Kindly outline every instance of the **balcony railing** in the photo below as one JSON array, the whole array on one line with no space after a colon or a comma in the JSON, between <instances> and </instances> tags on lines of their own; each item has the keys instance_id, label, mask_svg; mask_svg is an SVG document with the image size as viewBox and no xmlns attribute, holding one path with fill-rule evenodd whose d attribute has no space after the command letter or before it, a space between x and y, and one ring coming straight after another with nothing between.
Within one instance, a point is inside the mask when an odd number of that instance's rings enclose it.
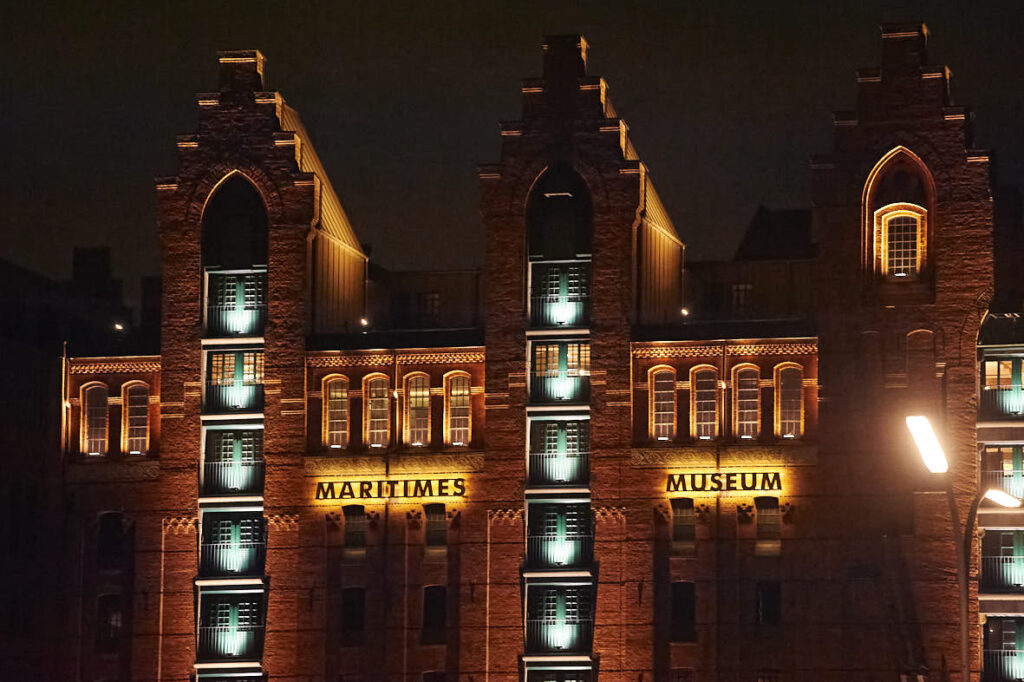
<instances>
[{"instance_id":1,"label":"balcony railing","mask_svg":"<svg viewBox=\"0 0 1024 682\"><path fill-rule=\"evenodd\" d=\"M1016 682L1024 679L1024 651L1010 650L984 650L984 664L983 681L988 682Z\"/></svg>"},{"instance_id":2,"label":"balcony railing","mask_svg":"<svg viewBox=\"0 0 1024 682\"><path fill-rule=\"evenodd\" d=\"M197 659L206 662L228 660L257 660L262 657L265 629L263 625L237 626L199 626Z\"/></svg>"},{"instance_id":3,"label":"balcony railing","mask_svg":"<svg viewBox=\"0 0 1024 682\"><path fill-rule=\"evenodd\" d=\"M1024 418L1024 392L1021 387L987 388L983 387L981 391L979 410L981 416L988 419L999 418L1009 418L1013 419Z\"/></svg>"},{"instance_id":4,"label":"balcony railing","mask_svg":"<svg viewBox=\"0 0 1024 682\"><path fill-rule=\"evenodd\" d=\"M266 542L242 542L234 543L202 543L201 548L200 570L203 575L213 576L261 575L264 571L266 548Z\"/></svg>"},{"instance_id":5,"label":"balcony railing","mask_svg":"<svg viewBox=\"0 0 1024 682\"><path fill-rule=\"evenodd\" d=\"M559 453L541 452L529 454L529 482L533 485L586 485L589 481L589 452L571 452Z\"/></svg>"},{"instance_id":6,"label":"balcony railing","mask_svg":"<svg viewBox=\"0 0 1024 682\"><path fill-rule=\"evenodd\" d=\"M251 336L261 336L265 327L267 311L266 304L251 304L240 307L233 305L211 305L207 306L207 335L212 337Z\"/></svg>"},{"instance_id":7,"label":"balcony railing","mask_svg":"<svg viewBox=\"0 0 1024 682\"><path fill-rule=\"evenodd\" d=\"M589 319L589 310L590 300L588 295L582 294L554 294L535 296L531 297L531 326L538 328L569 328L585 326Z\"/></svg>"},{"instance_id":8,"label":"balcony railing","mask_svg":"<svg viewBox=\"0 0 1024 682\"><path fill-rule=\"evenodd\" d=\"M981 585L984 590L1003 592L1024 592L1024 557L983 556L981 560L982 566Z\"/></svg>"},{"instance_id":9,"label":"balcony railing","mask_svg":"<svg viewBox=\"0 0 1024 682\"><path fill-rule=\"evenodd\" d=\"M982 472L981 476L983 484L987 488L997 488L1002 490L1017 498L1024 498L1024 470L987 470Z\"/></svg>"},{"instance_id":10,"label":"balcony railing","mask_svg":"<svg viewBox=\"0 0 1024 682\"><path fill-rule=\"evenodd\" d=\"M593 634L593 620L589 618L528 618L526 625L526 649L528 653L569 652L586 653L591 650Z\"/></svg>"},{"instance_id":11,"label":"balcony railing","mask_svg":"<svg viewBox=\"0 0 1024 682\"><path fill-rule=\"evenodd\" d=\"M264 479L265 463L261 460L220 460L208 461L204 462L203 490L205 495L258 494L262 491Z\"/></svg>"},{"instance_id":12,"label":"balcony railing","mask_svg":"<svg viewBox=\"0 0 1024 682\"><path fill-rule=\"evenodd\" d=\"M248 384L239 382L235 384L225 385L214 385L207 383L205 392L204 413L257 412L262 411L264 406L264 384Z\"/></svg>"},{"instance_id":13,"label":"balcony railing","mask_svg":"<svg viewBox=\"0 0 1024 682\"><path fill-rule=\"evenodd\" d=\"M555 372L531 372L531 401L535 403L554 404L563 403L568 404L589 402L590 394L590 373L582 374L578 371L566 371Z\"/></svg>"},{"instance_id":14,"label":"balcony railing","mask_svg":"<svg viewBox=\"0 0 1024 682\"><path fill-rule=\"evenodd\" d=\"M543 568L550 568L571 567L589 564L593 562L593 533L567 533L562 535L554 534L532 534L527 537L527 564L534 567Z\"/></svg>"}]
</instances>

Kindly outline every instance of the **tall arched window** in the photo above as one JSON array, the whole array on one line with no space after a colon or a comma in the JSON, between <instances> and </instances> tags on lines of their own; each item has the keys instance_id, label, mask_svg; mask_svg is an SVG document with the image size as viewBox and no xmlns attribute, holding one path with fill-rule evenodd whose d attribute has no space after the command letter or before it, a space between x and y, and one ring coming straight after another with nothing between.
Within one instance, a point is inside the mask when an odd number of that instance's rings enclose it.
<instances>
[{"instance_id":1,"label":"tall arched window","mask_svg":"<svg viewBox=\"0 0 1024 682\"><path fill-rule=\"evenodd\" d=\"M743 366L735 369L734 374L733 387L734 403L733 407L734 419L734 431L737 438L744 439L757 439L760 429L760 379L758 367L753 366Z\"/></svg>"},{"instance_id":2,"label":"tall arched window","mask_svg":"<svg viewBox=\"0 0 1024 682\"><path fill-rule=\"evenodd\" d=\"M650 397L650 411L651 415L649 425L651 438L660 441L670 441L676 436L676 411L675 372L671 368L663 367L652 369L649 374L648 388Z\"/></svg>"},{"instance_id":3,"label":"tall arched window","mask_svg":"<svg viewBox=\"0 0 1024 682\"><path fill-rule=\"evenodd\" d=\"M122 451L127 454L136 455L143 455L147 453L149 441L149 390L147 385L143 383L132 383L123 388L122 395Z\"/></svg>"},{"instance_id":4,"label":"tall arched window","mask_svg":"<svg viewBox=\"0 0 1024 682\"><path fill-rule=\"evenodd\" d=\"M405 401L406 409L406 444L416 447L428 445L430 440L430 390L429 377L425 374L413 374L406 379Z\"/></svg>"},{"instance_id":5,"label":"tall arched window","mask_svg":"<svg viewBox=\"0 0 1024 682\"><path fill-rule=\"evenodd\" d=\"M262 196L253 183L240 173L234 172L221 182L208 199L202 215L202 261L204 266L225 269L245 269L267 263L268 219Z\"/></svg>"},{"instance_id":6,"label":"tall arched window","mask_svg":"<svg viewBox=\"0 0 1024 682\"><path fill-rule=\"evenodd\" d=\"M471 438L470 378L468 374L458 373L447 377L447 382L445 399L446 421L446 443L453 446L460 446L469 445Z\"/></svg>"},{"instance_id":7,"label":"tall arched window","mask_svg":"<svg viewBox=\"0 0 1024 682\"><path fill-rule=\"evenodd\" d=\"M101 384L94 384L83 388L81 402L82 406L81 429L81 449L84 454L95 456L101 456L107 454L108 430L108 390L106 386Z\"/></svg>"},{"instance_id":8,"label":"tall arched window","mask_svg":"<svg viewBox=\"0 0 1024 682\"><path fill-rule=\"evenodd\" d=\"M934 204L934 183L931 175L921 159L906 147L896 147L882 158L868 176L863 193L866 241L865 263L876 275L894 283L918 280L929 262L929 214Z\"/></svg>"},{"instance_id":9,"label":"tall arched window","mask_svg":"<svg viewBox=\"0 0 1024 682\"><path fill-rule=\"evenodd\" d=\"M775 408L776 436L783 438L792 439L801 437L803 433L804 416L802 368L798 365L788 364L777 367L775 371Z\"/></svg>"},{"instance_id":10,"label":"tall arched window","mask_svg":"<svg viewBox=\"0 0 1024 682\"><path fill-rule=\"evenodd\" d=\"M325 446L332 449L342 449L348 446L349 432L348 426L349 416L349 410L348 381L345 377L336 376L325 379L322 392L323 398L323 441Z\"/></svg>"},{"instance_id":11,"label":"tall arched window","mask_svg":"<svg viewBox=\"0 0 1024 682\"><path fill-rule=\"evenodd\" d=\"M699 440L714 440L718 434L718 377L716 369L710 367L694 368L691 372L691 436Z\"/></svg>"},{"instance_id":12,"label":"tall arched window","mask_svg":"<svg viewBox=\"0 0 1024 682\"><path fill-rule=\"evenodd\" d=\"M388 445L390 437L390 416L388 387L388 378L380 374L367 378L364 382L363 398L364 408L364 425L365 441L370 448L382 448Z\"/></svg>"}]
</instances>

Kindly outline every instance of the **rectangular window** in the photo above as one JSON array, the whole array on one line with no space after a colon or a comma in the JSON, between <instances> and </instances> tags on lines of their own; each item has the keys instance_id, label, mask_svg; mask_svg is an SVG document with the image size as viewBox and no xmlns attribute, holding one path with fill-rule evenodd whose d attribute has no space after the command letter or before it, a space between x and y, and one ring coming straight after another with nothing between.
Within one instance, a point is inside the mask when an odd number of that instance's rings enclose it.
<instances>
[{"instance_id":1,"label":"rectangular window","mask_svg":"<svg viewBox=\"0 0 1024 682\"><path fill-rule=\"evenodd\" d=\"M995 360L986 360L984 364L985 372L985 380L984 385L986 389L990 389L1009 388L1013 386L1014 360L1010 359L999 359Z\"/></svg>"},{"instance_id":2,"label":"rectangular window","mask_svg":"<svg viewBox=\"0 0 1024 682\"><path fill-rule=\"evenodd\" d=\"M757 583L756 588L757 607L756 616L757 625L770 626L779 625L782 620L781 585L778 581L762 581Z\"/></svg>"},{"instance_id":3,"label":"rectangular window","mask_svg":"<svg viewBox=\"0 0 1024 682\"><path fill-rule=\"evenodd\" d=\"M671 670L670 678L671 682L696 682L695 671L693 668L675 668Z\"/></svg>"},{"instance_id":4,"label":"rectangular window","mask_svg":"<svg viewBox=\"0 0 1024 682\"><path fill-rule=\"evenodd\" d=\"M693 499L687 498L673 498L671 502L672 516L672 554L678 556L693 556L695 549L695 525L696 519Z\"/></svg>"},{"instance_id":5,"label":"rectangular window","mask_svg":"<svg viewBox=\"0 0 1024 682\"><path fill-rule=\"evenodd\" d=\"M456 446L468 445L470 441L470 380L468 376L457 375L450 378L448 385L449 394L448 399L448 434L449 444Z\"/></svg>"},{"instance_id":6,"label":"rectangular window","mask_svg":"<svg viewBox=\"0 0 1024 682\"><path fill-rule=\"evenodd\" d=\"M691 582L680 582L672 582L671 589L671 641L682 641L691 642L696 641L696 615L695 584Z\"/></svg>"},{"instance_id":7,"label":"rectangular window","mask_svg":"<svg viewBox=\"0 0 1024 682\"><path fill-rule=\"evenodd\" d=\"M755 497L756 529L756 553L763 554L774 554L779 552L781 548L781 516L777 497Z\"/></svg>"},{"instance_id":8,"label":"rectangular window","mask_svg":"<svg viewBox=\"0 0 1024 682\"><path fill-rule=\"evenodd\" d=\"M916 216L898 215L886 220L888 276L905 277L916 275L918 267L918 232L919 220Z\"/></svg>"},{"instance_id":9,"label":"rectangular window","mask_svg":"<svg viewBox=\"0 0 1024 682\"><path fill-rule=\"evenodd\" d=\"M365 554L366 540L366 517L363 505L347 505L343 507L344 523L344 556L349 557L360 557Z\"/></svg>"},{"instance_id":10,"label":"rectangular window","mask_svg":"<svg viewBox=\"0 0 1024 682\"><path fill-rule=\"evenodd\" d=\"M735 374L735 384L736 434L740 439L756 439L759 433L760 403L760 385L759 371L753 367L739 369Z\"/></svg>"},{"instance_id":11,"label":"rectangular window","mask_svg":"<svg viewBox=\"0 0 1024 682\"><path fill-rule=\"evenodd\" d=\"M240 431L218 430L208 431L208 443L206 456L209 461L229 461L251 462L262 459L262 449L263 433L262 429Z\"/></svg>"},{"instance_id":12,"label":"rectangular window","mask_svg":"<svg viewBox=\"0 0 1024 682\"><path fill-rule=\"evenodd\" d=\"M590 348L589 343L573 343L540 343L534 344L534 373L539 376L548 376L553 377L561 375L574 377L590 375Z\"/></svg>"},{"instance_id":13,"label":"rectangular window","mask_svg":"<svg viewBox=\"0 0 1024 682\"><path fill-rule=\"evenodd\" d=\"M424 643L443 643L446 638L447 616L447 587L438 585L423 587L423 605L422 638Z\"/></svg>"},{"instance_id":14,"label":"rectangular window","mask_svg":"<svg viewBox=\"0 0 1024 682\"><path fill-rule=\"evenodd\" d=\"M229 352L216 352L210 353L209 371L209 385L218 386L257 385L263 384L263 374L264 356L263 351L233 351Z\"/></svg>"},{"instance_id":15,"label":"rectangular window","mask_svg":"<svg viewBox=\"0 0 1024 682\"><path fill-rule=\"evenodd\" d=\"M326 421L325 434L326 445L333 449L342 449L348 445L348 416L349 412L348 395L348 381L343 378L335 378L326 382L324 399L325 403L325 413L324 417Z\"/></svg>"},{"instance_id":16,"label":"rectangular window","mask_svg":"<svg viewBox=\"0 0 1024 682\"><path fill-rule=\"evenodd\" d=\"M148 447L148 426L149 394L147 386L137 384L129 387L125 392L123 409L125 414L124 421L126 431L125 442L127 454L145 454Z\"/></svg>"},{"instance_id":17,"label":"rectangular window","mask_svg":"<svg viewBox=\"0 0 1024 682\"><path fill-rule=\"evenodd\" d=\"M342 589L341 602L341 632L343 641L347 643L362 643L365 626L365 587L350 587Z\"/></svg>"},{"instance_id":18,"label":"rectangular window","mask_svg":"<svg viewBox=\"0 0 1024 682\"><path fill-rule=\"evenodd\" d=\"M447 538L448 528L445 504L428 504L424 505L425 527L425 544L429 547L443 547L447 545L448 540Z\"/></svg>"},{"instance_id":19,"label":"rectangular window","mask_svg":"<svg viewBox=\"0 0 1024 682\"><path fill-rule=\"evenodd\" d=\"M713 440L717 435L718 418L717 403L717 374L714 370L708 369L706 370L699 370L693 373L692 384L694 415L694 436L700 440Z\"/></svg>"},{"instance_id":20,"label":"rectangular window","mask_svg":"<svg viewBox=\"0 0 1024 682\"><path fill-rule=\"evenodd\" d=\"M748 283L735 283L731 285L731 313L739 315L743 314L748 309L750 295L752 291L752 285Z\"/></svg>"},{"instance_id":21,"label":"rectangular window","mask_svg":"<svg viewBox=\"0 0 1024 682\"><path fill-rule=\"evenodd\" d=\"M409 446L422 446L429 443L430 419L430 390L428 377L420 375L409 378L406 384L406 391Z\"/></svg>"},{"instance_id":22,"label":"rectangular window","mask_svg":"<svg viewBox=\"0 0 1024 682\"><path fill-rule=\"evenodd\" d=\"M675 414L676 410L675 395L675 373L667 369L653 372L651 383L653 412L652 417L652 435L656 440L663 441L671 440L675 435Z\"/></svg>"},{"instance_id":23,"label":"rectangular window","mask_svg":"<svg viewBox=\"0 0 1024 682\"><path fill-rule=\"evenodd\" d=\"M102 595L97 602L97 649L101 651L108 651L117 648L125 633L125 619L122 595Z\"/></svg>"},{"instance_id":24,"label":"rectangular window","mask_svg":"<svg viewBox=\"0 0 1024 682\"><path fill-rule=\"evenodd\" d=\"M117 570L122 568L124 563L127 540L124 524L124 518L121 512L104 512L99 515L99 526L97 542L97 565L102 570Z\"/></svg>"},{"instance_id":25,"label":"rectangular window","mask_svg":"<svg viewBox=\"0 0 1024 682\"><path fill-rule=\"evenodd\" d=\"M368 431L368 445L373 448L386 447L389 441L389 407L388 384L387 379L382 377L376 377L367 382L364 399L367 403Z\"/></svg>"}]
</instances>

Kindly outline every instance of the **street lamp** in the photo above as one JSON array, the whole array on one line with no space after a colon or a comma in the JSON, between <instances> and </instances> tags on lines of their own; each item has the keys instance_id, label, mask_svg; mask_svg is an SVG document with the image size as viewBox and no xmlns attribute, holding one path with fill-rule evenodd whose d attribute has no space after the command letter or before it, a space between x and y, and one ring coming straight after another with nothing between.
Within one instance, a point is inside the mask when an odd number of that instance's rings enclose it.
<instances>
[{"instance_id":1,"label":"street lamp","mask_svg":"<svg viewBox=\"0 0 1024 682\"><path fill-rule=\"evenodd\" d=\"M959 513L952 486L952 477L946 475L946 493L950 510L954 543L957 553L957 573L959 592L961 660L961 679L966 682L970 680L969 651L969 607L968 578L974 531L978 507L983 498L1005 507L1020 507L1022 501L997 488L990 488L984 491L979 488L972 501L964 528L960 528ZM924 416L906 416L906 422L924 463L930 472L940 474L948 473L949 463L928 417Z\"/></svg>"}]
</instances>

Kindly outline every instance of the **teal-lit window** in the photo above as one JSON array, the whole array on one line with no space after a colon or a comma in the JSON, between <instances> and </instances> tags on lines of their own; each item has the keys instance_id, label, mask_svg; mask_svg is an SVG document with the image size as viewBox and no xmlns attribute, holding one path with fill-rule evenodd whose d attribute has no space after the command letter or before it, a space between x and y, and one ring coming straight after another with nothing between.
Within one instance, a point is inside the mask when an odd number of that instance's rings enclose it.
<instances>
[{"instance_id":1,"label":"teal-lit window","mask_svg":"<svg viewBox=\"0 0 1024 682\"><path fill-rule=\"evenodd\" d=\"M211 429L206 432L204 459L203 491L206 495L229 494L257 494L262 490L264 470L263 449L263 429L235 429L229 430Z\"/></svg>"},{"instance_id":2,"label":"teal-lit window","mask_svg":"<svg viewBox=\"0 0 1024 682\"><path fill-rule=\"evenodd\" d=\"M266 273L228 273L208 272L207 332L212 336L257 336L262 335L266 319Z\"/></svg>"},{"instance_id":3,"label":"teal-lit window","mask_svg":"<svg viewBox=\"0 0 1024 682\"><path fill-rule=\"evenodd\" d=\"M229 513L207 512L203 518L203 537L201 563L204 573L208 575L257 575L262 573L265 556L265 528L262 516L258 513Z\"/></svg>"},{"instance_id":4,"label":"teal-lit window","mask_svg":"<svg viewBox=\"0 0 1024 682\"><path fill-rule=\"evenodd\" d=\"M95 384L82 389L82 419L81 442L82 452L91 456L101 456L107 454L108 440L108 390L105 385Z\"/></svg>"},{"instance_id":5,"label":"teal-lit window","mask_svg":"<svg viewBox=\"0 0 1024 682\"><path fill-rule=\"evenodd\" d=\"M530 426L530 442L529 471L531 483L541 485L557 485L586 484L589 479L589 420L532 420Z\"/></svg>"},{"instance_id":6,"label":"teal-lit window","mask_svg":"<svg viewBox=\"0 0 1024 682\"><path fill-rule=\"evenodd\" d=\"M429 377L424 374L416 374L406 379L406 414L407 444L414 447L429 445L430 437L430 388Z\"/></svg>"},{"instance_id":7,"label":"teal-lit window","mask_svg":"<svg viewBox=\"0 0 1024 682\"><path fill-rule=\"evenodd\" d=\"M672 554L676 556L691 556L695 553L696 530L696 518L694 500L690 498L671 498L672 522Z\"/></svg>"},{"instance_id":8,"label":"teal-lit window","mask_svg":"<svg viewBox=\"0 0 1024 682\"><path fill-rule=\"evenodd\" d=\"M988 616L984 631L984 663L985 679L1000 682L1011 682L1024 679L1024 618Z\"/></svg>"},{"instance_id":9,"label":"teal-lit window","mask_svg":"<svg viewBox=\"0 0 1024 682\"><path fill-rule=\"evenodd\" d=\"M123 418L122 426L124 442L123 446L125 454L136 455L143 455L147 453L149 441L149 390L147 385L142 383L133 383L124 388L122 400Z\"/></svg>"},{"instance_id":10,"label":"teal-lit window","mask_svg":"<svg viewBox=\"0 0 1024 682\"><path fill-rule=\"evenodd\" d=\"M674 439L676 431L676 382L674 370L668 368L653 370L649 376L649 389L651 393L651 435L654 440L661 441L668 441Z\"/></svg>"},{"instance_id":11,"label":"teal-lit window","mask_svg":"<svg viewBox=\"0 0 1024 682\"><path fill-rule=\"evenodd\" d=\"M447 617L447 587L442 585L431 585L423 588L422 639L423 644L443 643L446 639Z\"/></svg>"},{"instance_id":12,"label":"teal-lit window","mask_svg":"<svg viewBox=\"0 0 1024 682\"><path fill-rule=\"evenodd\" d=\"M539 585L529 588L527 608L527 648L529 652L589 652L592 641L593 619L592 587L588 586Z\"/></svg>"},{"instance_id":13,"label":"teal-lit window","mask_svg":"<svg viewBox=\"0 0 1024 682\"><path fill-rule=\"evenodd\" d=\"M447 412L447 444L454 446L462 446L470 444L471 434L470 381L470 376L463 374L455 374L447 378L446 408Z\"/></svg>"},{"instance_id":14,"label":"teal-lit window","mask_svg":"<svg viewBox=\"0 0 1024 682\"><path fill-rule=\"evenodd\" d=\"M760 375L757 367L743 367L736 370L734 374L734 386L735 436L740 439L757 439L760 429Z\"/></svg>"},{"instance_id":15,"label":"teal-lit window","mask_svg":"<svg viewBox=\"0 0 1024 682\"><path fill-rule=\"evenodd\" d=\"M232 659L251 660L259 658L262 654L263 640L263 605L262 596L234 594L202 594L201 598L202 610L200 625L198 659L203 660L219 660Z\"/></svg>"},{"instance_id":16,"label":"teal-lit window","mask_svg":"<svg viewBox=\"0 0 1024 682\"><path fill-rule=\"evenodd\" d=\"M209 352L207 371L206 400L205 406L208 411L235 411L262 410L263 398L264 355L262 350L236 350Z\"/></svg>"},{"instance_id":17,"label":"teal-lit window","mask_svg":"<svg viewBox=\"0 0 1024 682\"><path fill-rule=\"evenodd\" d=\"M991 487L1001 489L1017 498L1024 498L1024 446L1018 445L987 445L984 451L982 461L982 481L986 488Z\"/></svg>"},{"instance_id":18,"label":"teal-lit window","mask_svg":"<svg viewBox=\"0 0 1024 682\"><path fill-rule=\"evenodd\" d=\"M684 641L689 642L696 641L696 591L694 582L679 581L671 583L671 601L670 634L671 641Z\"/></svg>"},{"instance_id":19,"label":"teal-lit window","mask_svg":"<svg viewBox=\"0 0 1024 682\"><path fill-rule=\"evenodd\" d=\"M1024 531L1012 530L988 530L982 538L981 577L982 586L986 591L1003 592L1024 592Z\"/></svg>"},{"instance_id":20,"label":"teal-lit window","mask_svg":"<svg viewBox=\"0 0 1024 682\"><path fill-rule=\"evenodd\" d=\"M332 377L324 382L323 392L324 408L323 416L324 424L324 445L332 449L342 449L348 446L349 431L348 427L349 417L349 405L348 380L343 377Z\"/></svg>"},{"instance_id":21,"label":"teal-lit window","mask_svg":"<svg viewBox=\"0 0 1024 682\"><path fill-rule=\"evenodd\" d=\"M534 503L529 506L528 517L527 560L532 565L542 567L563 567L581 565L591 563L593 556L593 537L591 511L588 504L542 503Z\"/></svg>"},{"instance_id":22,"label":"teal-lit window","mask_svg":"<svg viewBox=\"0 0 1024 682\"><path fill-rule=\"evenodd\" d=\"M537 263L532 266L531 324L536 327L576 327L585 324L588 318L589 296L589 263L579 262L575 263Z\"/></svg>"},{"instance_id":23,"label":"teal-lit window","mask_svg":"<svg viewBox=\"0 0 1024 682\"><path fill-rule=\"evenodd\" d=\"M533 344L532 399L542 402L579 402L589 398L590 353L590 343L572 342L538 342Z\"/></svg>"},{"instance_id":24,"label":"teal-lit window","mask_svg":"<svg viewBox=\"0 0 1024 682\"><path fill-rule=\"evenodd\" d=\"M1007 416L1019 416L1024 414L1024 391L1022 391L1022 365L1024 359L1017 357L1004 357L1002 358L986 358L983 363L983 376L980 409L983 415L988 417Z\"/></svg>"}]
</instances>

